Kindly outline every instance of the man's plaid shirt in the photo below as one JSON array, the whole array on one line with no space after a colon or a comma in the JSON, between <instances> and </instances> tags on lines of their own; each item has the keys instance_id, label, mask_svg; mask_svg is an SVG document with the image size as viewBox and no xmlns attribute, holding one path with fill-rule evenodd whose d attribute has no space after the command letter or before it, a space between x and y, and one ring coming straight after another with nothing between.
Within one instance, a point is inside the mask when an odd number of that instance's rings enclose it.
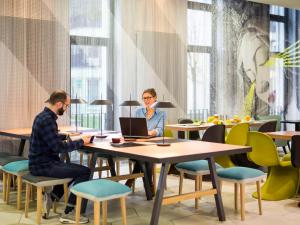
<instances>
[{"instance_id":1,"label":"man's plaid shirt","mask_svg":"<svg viewBox=\"0 0 300 225\"><path fill-rule=\"evenodd\" d=\"M34 175L41 175L45 174L45 171L49 170L53 164L60 162L59 153L63 153L70 152L76 149L79 149L83 144L83 140L73 141L63 141L61 137L58 133L58 129L56 121L58 116L52 111L49 108L45 107L43 111L37 115L34 121L32 128L32 132L30 141L29 156L29 168L30 172Z\"/></svg>"}]
</instances>

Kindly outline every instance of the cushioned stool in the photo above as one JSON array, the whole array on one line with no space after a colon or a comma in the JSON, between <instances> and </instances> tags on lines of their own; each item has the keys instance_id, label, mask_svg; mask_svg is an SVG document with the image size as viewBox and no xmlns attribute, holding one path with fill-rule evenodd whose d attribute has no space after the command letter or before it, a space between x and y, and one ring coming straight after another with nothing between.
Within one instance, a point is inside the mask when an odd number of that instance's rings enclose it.
<instances>
[{"instance_id":1,"label":"cushioned stool","mask_svg":"<svg viewBox=\"0 0 300 225\"><path fill-rule=\"evenodd\" d=\"M26 190L25 211L25 218L28 218L28 211L29 207L30 195L31 186L35 186L37 189L37 206L36 223L39 224L41 223L42 212L43 204L43 196L42 192L45 187L49 187L57 185L64 185L64 198L65 204L67 204L68 198L68 183L72 181L72 178L67 178L63 179L50 177L36 176L34 176L29 173L28 173L24 175L23 176L23 180L26 184Z\"/></svg>"},{"instance_id":2,"label":"cushioned stool","mask_svg":"<svg viewBox=\"0 0 300 225\"><path fill-rule=\"evenodd\" d=\"M19 160L21 161L17 161L8 163L2 167L3 175L3 187L5 198L6 203L9 204L11 178L13 178L13 176L17 176L17 209L19 210L21 209L22 185L22 175L24 175L28 170L28 160Z\"/></svg>"},{"instance_id":3,"label":"cushioned stool","mask_svg":"<svg viewBox=\"0 0 300 225\"><path fill-rule=\"evenodd\" d=\"M14 162L20 161L27 160L26 158L18 156L14 156L7 153L0 153L0 168L3 173L3 201L6 201L7 193L8 181L8 177L6 173L2 170L5 165L9 163ZM10 179L9 183L9 185L11 181ZM10 185L9 186L10 188Z\"/></svg>"},{"instance_id":4,"label":"cushioned stool","mask_svg":"<svg viewBox=\"0 0 300 225\"><path fill-rule=\"evenodd\" d=\"M82 198L90 200L94 202L94 225L100 225L100 202L102 202L102 211L103 217L102 215L103 224L107 225L107 201L110 200L120 198L121 207L122 215L122 225L126 225L126 212L125 197L132 191L129 187L113 181L102 179L93 180L80 183L75 185L71 188L71 192L77 196L76 205L76 224L79 224L81 204Z\"/></svg>"},{"instance_id":5,"label":"cushioned stool","mask_svg":"<svg viewBox=\"0 0 300 225\"><path fill-rule=\"evenodd\" d=\"M208 162L207 160L198 160L194 161L190 161L176 164L175 168L180 172L179 194L180 195L182 194L182 190L184 174L188 174L196 176L195 177L195 191L200 191L202 188L202 176L207 175L211 174L210 173ZM195 207L197 210L198 206L198 198L196 198L195 201ZM222 168L219 164L215 163L216 167L216 169L218 169Z\"/></svg>"},{"instance_id":6,"label":"cushioned stool","mask_svg":"<svg viewBox=\"0 0 300 225\"><path fill-rule=\"evenodd\" d=\"M261 196L261 194L260 181L264 179L265 177L265 173L259 170L251 168L243 167L232 167L230 168L223 169L221 170L217 170L217 174L220 181L225 181L232 182L234 183L235 205L235 210L237 210L238 206L237 197L238 199L238 184L240 184L240 193L241 215L241 220L245 220L245 184L247 183L251 183L256 182L257 187L258 199L259 210L259 214L262 215Z\"/></svg>"}]
</instances>

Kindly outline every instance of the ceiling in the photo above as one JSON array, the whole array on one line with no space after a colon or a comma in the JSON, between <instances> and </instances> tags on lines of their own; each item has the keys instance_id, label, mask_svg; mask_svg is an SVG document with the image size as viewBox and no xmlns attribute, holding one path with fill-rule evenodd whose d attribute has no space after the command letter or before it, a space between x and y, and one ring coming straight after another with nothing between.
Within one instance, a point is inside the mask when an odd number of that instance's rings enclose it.
<instances>
[{"instance_id":1,"label":"ceiling","mask_svg":"<svg viewBox=\"0 0 300 225\"><path fill-rule=\"evenodd\" d=\"M257 2L273 5L278 5L283 6L289 8L295 8L300 9L300 0L249 0L247 1Z\"/></svg>"}]
</instances>

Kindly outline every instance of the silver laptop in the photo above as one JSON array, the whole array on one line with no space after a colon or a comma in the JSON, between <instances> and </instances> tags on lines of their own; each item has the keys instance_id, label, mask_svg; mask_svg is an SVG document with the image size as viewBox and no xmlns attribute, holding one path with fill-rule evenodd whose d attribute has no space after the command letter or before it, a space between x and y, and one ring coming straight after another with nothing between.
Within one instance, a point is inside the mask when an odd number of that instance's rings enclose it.
<instances>
[{"instance_id":1,"label":"silver laptop","mask_svg":"<svg viewBox=\"0 0 300 225\"><path fill-rule=\"evenodd\" d=\"M120 123L122 136L125 138L151 138L155 136L149 136L148 134L148 130L147 125L146 118L128 117L120 117L119 119Z\"/></svg>"}]
</instances>

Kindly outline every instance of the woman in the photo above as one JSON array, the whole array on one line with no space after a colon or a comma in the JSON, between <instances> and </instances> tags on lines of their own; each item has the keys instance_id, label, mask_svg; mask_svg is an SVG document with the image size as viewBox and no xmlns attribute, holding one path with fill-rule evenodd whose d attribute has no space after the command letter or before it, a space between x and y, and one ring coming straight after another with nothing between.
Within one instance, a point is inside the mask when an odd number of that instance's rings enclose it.
<instances>
[{"instance_id":1,"label":"woman","mask_svg":"<svg viewBox=\"0 0 300 225\"><path fill-rule=\"evenodd\" d=\"M140 108L136 110L135 115L136 117L145 118L146 118L148 131L148 135L153 136L162 136L163 134L163 119L167 118L166 117L166 114L158 109L155 108L155 104L157 103L157 95L155 89L151 88L145 90L142 95L142 99L144 103L144 107Z\"/></svg>"},{"instance_id":2,"label":"woman","mask_svg":"<svg viewBox=\"0 0 300 225\"><path fill-rule=\"evenodd\" d=\"M144 107L142 107L136 110L135 115L137 117L142 118L146 118L148 131L148 135L153 136L162 136L163 134L163 119L167 118L166 117L166 114L158 109L155 108L155 104L157 103L157 95L155 89L151 88L145 90L142 95L142 99L144 103ZM145 164L148 177L152 193L153 194L154 194L153 189L154 188L153 183L153 163L147 162ZM133 171L133 173L138 173L142 171L143 172L141 168L141 162L136 162ZM134 181L133 179L129 179L131 180L127 180L126 185L130 187Z\"/></svg>"}]
</instances>

